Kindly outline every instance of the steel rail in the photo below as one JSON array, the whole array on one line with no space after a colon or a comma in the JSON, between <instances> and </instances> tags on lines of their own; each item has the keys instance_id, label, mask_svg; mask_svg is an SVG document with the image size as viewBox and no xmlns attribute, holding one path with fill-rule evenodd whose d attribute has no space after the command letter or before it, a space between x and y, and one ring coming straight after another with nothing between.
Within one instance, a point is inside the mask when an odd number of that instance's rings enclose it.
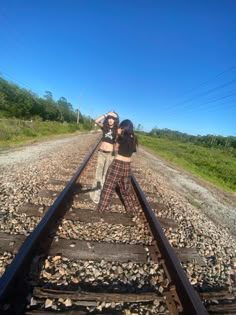
<instances>
[{"instance_id":1,"label":"steel rail","mask_svg":"<svg viewBox=\"0 0 236 315\"><path fill-rule=\"evenodd\" d=\"M146 218L149 225L155 241L158 247L167 267L170 276L173 283L172 283L175 287L180 301L183 307L183 311L178 314L185 315L204 315L208 314L200 298L194 290L189 281L175 253L163 231L156 217L138 183L133 174L131 180L133 187L139 201L144 212Z\"/></svg>"},{"instance_id":2,"label":"steel rail","mask_svg":"<svg viewBox=\"0 0 236 315\"><path fill-rule=\"evenodd\" d=\"M101 140L100 138L95 144L89 154L85 158L80 166L72 178L45 214L34 230L23 243L15 257L4 273L0 280L0 313L4 312L4 314L23 314L26 302L26 298L31 288L29 281L29 272L30 272L35 258L41 259L48 252L60 220L65 214L68 209L67 205L70 201L74 186L77 180L84 170L95 151Z\"/></svg>"}]
</instances>

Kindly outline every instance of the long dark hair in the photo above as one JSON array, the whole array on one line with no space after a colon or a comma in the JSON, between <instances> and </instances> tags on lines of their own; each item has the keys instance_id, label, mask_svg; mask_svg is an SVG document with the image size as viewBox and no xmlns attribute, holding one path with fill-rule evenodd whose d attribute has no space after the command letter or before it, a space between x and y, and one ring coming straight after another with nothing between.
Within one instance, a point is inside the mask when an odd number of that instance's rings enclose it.
<instances>
[{"instance_id":1,"label":"long dark hair","mask_svg":"<svg viewBox=\"0 0 236 315\"><path fill-rule=\"evenodd\" d=\"M134 153L136 150L136 146L138 145L138 141L136 136L134 132L134 129L132 121L128 119L127 119L125 120L124 120L120 123L119 128L121 128L123 132L122 131L121 137L125 138L125 140L127 140L130 146L131 145L132 145L134 149Z\"/></svg>"},{"instance_id":2,"label":"long dark hair","mask_svg":"<svg viewBox=\"0 0 236 315\"><path fill-rule=\"evenodd\" d=\"M119 117L117 113L113 111L114 114L116 114L117 118L113 117L114 121L113 127L116 134L117 134L117 130L119 125ZM107 116L104 120L103 125L103 129L107 132L110 128L108 122L109 116Z\"/></svg>"},{"instance_id":3,"label":"long dark hair","mask_svg":"<svg viewBox=\"0 0 236 315\"><path fill-rule=\"evenodd\" d=\"M134 130L132 121L128 120L130 119L125 119L127 120L124 120L120 123L119 128L121 128L123 130L124 134L130 134L134 133L133 128Z\"/></svg>"}]
</instances>

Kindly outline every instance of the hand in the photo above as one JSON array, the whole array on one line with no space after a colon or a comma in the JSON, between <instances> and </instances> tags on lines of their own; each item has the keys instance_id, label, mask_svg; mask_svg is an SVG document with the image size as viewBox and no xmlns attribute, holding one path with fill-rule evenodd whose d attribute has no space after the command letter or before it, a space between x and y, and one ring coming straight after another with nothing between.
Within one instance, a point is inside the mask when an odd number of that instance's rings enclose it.
<instances>
[{"instance_id":1,"label":"hand","mask_svg":"<svg viewBox=\"0 0 236 315\"><path fill-rule=\"evenodd\" d=\"M117 119L117 114L112 111L109 112L105 115L108 116L112 116Z\"/></svg>"}]
</instances>

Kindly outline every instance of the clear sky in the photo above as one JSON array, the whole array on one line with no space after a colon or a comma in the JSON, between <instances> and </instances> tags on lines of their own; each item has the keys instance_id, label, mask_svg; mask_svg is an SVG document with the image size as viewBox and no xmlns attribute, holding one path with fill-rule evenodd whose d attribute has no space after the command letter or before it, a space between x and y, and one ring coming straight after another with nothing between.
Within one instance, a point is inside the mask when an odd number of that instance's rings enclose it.
<instances>
[{"instance_id":1,"label":"clear sky","mask_svg":"<svg viewBox=\"0 0 236 315\"><path fill-rule=\"evenodd\" d=\"M145 132L155 128L166 128L195 135L215 134L226 136L236 134L236 0L6 0L2 0L0 6L0 74L4 78L34 92L41 97L48 91L52 92L55 102L62 96L76 108L80 108L82 114L89 115L93 118L113 109L119 113L121 120L130 118L136 127L140 124Z\"/></svg>"}]
</instances>

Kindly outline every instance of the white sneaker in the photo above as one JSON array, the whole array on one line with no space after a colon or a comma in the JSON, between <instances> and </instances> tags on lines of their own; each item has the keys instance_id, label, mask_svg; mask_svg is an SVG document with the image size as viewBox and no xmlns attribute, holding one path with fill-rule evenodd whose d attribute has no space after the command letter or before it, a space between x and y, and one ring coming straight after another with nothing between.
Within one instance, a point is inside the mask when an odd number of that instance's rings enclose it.
<instances>
[{"instance_id":1,"label":"white sneaker","mask_svg":"<svg viewBox=\"0 0 236 315\"><path fill-rule=\"evenodd\" d=\"M93 201L96 205L97 204L99 203L99 198L97 199L98 198L94 198Z\"/></svg>"}]
</instances>

